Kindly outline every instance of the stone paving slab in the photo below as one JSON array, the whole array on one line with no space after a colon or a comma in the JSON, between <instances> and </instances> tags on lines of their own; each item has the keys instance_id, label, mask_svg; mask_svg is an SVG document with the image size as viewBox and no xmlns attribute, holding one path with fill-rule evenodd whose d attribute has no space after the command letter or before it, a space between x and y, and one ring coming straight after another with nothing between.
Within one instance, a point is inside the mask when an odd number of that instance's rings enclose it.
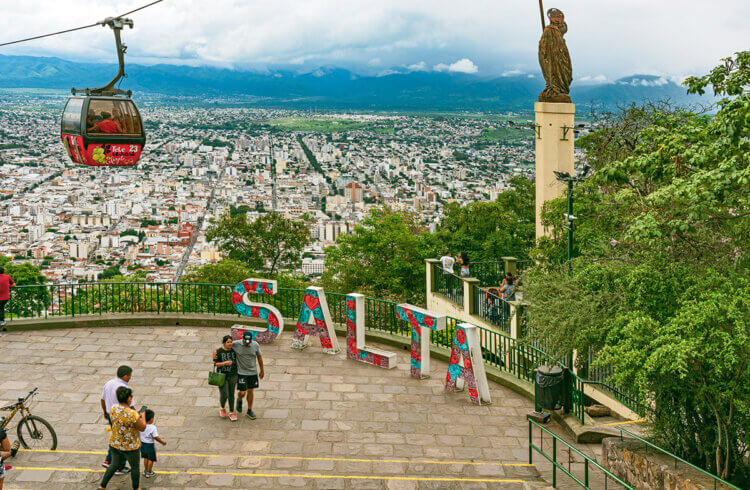
<instances>
[{"instance_id":1,"label":"stone paving slab","mask_svg":"<svg viewBox=\"0 0 750 490\"><path fill-rule=\"evenodd\" d=\"M526 466L504 466L499 463L524 465L528 456L526 413L533 403L506 388L490 383L492 405L472 406L466 393L447 394L442 390L447 364L433 359L430 379L418 380L409 377L409 351L378 345L398 353L398 368L386 370L346 359L344 351L334 356L324 354L313 339L309 348L302 352L289 348L290 335L262 347L267 374L255 396L256 421L243 416L235 424L218 417L218 389L207 384L212 349L217 348L227 328L153 327L107 327L8 332L0 340L0 404L6 404L37 386L40 391L32 412L47 419L57 431L60 453L21 452L10 464L23 468L45 468L12 470L6 479L6 488L79 488L97 485L108 438L99 402L102 386L122 363L134 368L131 384L137 406L146 404L156 412L156 425L168 445L156 448L160 455L154 470L172 473L141 480L144 488L185 488L270 487L407 489L412 488L522 488L519 482L467 481L471 479L539 481L537 468ZM129 476L115 477L108 488L129 488ZM365 476L369 478L307 478L303 475ZM71 468L81 471L53 471L46 468ZM72 454L63 451L88 451L94 453Z\"/></svg>"}]
</instances>

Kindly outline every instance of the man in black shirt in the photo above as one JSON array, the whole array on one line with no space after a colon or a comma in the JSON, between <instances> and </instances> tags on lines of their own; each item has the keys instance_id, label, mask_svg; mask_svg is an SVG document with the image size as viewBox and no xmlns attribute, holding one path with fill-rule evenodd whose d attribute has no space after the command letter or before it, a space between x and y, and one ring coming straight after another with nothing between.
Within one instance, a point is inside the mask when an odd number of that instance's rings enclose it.
<instances>
[{"instance_id":1,"label":"man in black shirt","mask_svg":"<svg viewBox=\"0 0 750 490\"><path fill-rule=\"evenodd\" d=\"M227 335L222 338L222 346L214 352L214 361L217 371L226 375L224 386L219 387L220 395L220 415L223 419L227 417L227 411L224 404L229 403L229 418L232 422L237 421L237 416L235 412L235 389L238 381L236 352L232 348L232 337Z\"/></svg>"}]
</instances>

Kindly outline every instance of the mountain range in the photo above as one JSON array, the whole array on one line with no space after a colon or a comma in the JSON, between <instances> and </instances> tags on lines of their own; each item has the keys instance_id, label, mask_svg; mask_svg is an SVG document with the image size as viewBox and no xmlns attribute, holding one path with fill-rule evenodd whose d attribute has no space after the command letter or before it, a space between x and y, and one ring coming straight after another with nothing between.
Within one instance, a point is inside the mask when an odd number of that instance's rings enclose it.
<instances>
[{"instance_id":1,"label":"mountain range","mask_svg":"<svg viewBox=\"0 0 750 490\"><path fill-rule=\"evenodd\" d=\"M532 76L525 74L492 78L459 73L416 71L397 71L381 76L363 76L338 67L325 67L303 74L282 70L268 71L263 73L212 67L192 67L176 65L131 65L126 66L127 78L122 81L121 88L144 93L205 97L232 96L249 97L256 105L284 107L377 110L510 110L528 108L545 85L540 75ZM110 80L116 71L116 66L111 64L73 62L54 57L0 56L0 88L30 88L63 89L101 86ZM594 84L574 83L570 93L573 101L580 106L596 104L608 107L646 100L670 100L675 104L707 103L709 99L686 95L686 89L665 78L652 75L633 75L613 82Z\"/></svg>"}]
</instances>

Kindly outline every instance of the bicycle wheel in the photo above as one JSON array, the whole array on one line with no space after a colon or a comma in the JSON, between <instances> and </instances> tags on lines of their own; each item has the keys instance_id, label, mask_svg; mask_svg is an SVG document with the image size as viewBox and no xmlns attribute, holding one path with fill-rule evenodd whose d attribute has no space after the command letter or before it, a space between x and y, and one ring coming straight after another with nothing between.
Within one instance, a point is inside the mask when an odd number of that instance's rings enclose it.
<instances>
[{"instance_id":1,"label":"bicycle wheel","mask_svg":"<svg viewBox=\"0 0 750 490\"><path fill-rule=\"evenodd\" d=\"M57 437L55 432L51 425L41 417L31 415L20 420L17 427L17 436L22 446L26 449L42 449L55 450L57 445Z\"/></svg>"}]
</instances>

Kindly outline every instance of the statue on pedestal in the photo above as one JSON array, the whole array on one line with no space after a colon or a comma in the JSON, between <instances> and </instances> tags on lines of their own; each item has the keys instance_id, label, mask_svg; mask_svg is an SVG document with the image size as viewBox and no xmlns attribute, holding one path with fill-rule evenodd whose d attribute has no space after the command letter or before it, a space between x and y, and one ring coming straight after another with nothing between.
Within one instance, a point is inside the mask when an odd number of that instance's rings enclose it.
<instances>
[{"instance_id":1,"label":"statue on pedestal","mask_svg":"<svg viewBox=\"0 0 750 490\"><path fill-rule=\"evenodd\" d=\"M539 61L546 84L545 90L540 93L538 101L544 102L572 103L568 92L572 81L572 65L570 56L563 36L567 31L567 26L565 22L563 12L555 8L550 8L547 13L550 23L544 29L539 45Z\"/></svg>"}]
</instances>

